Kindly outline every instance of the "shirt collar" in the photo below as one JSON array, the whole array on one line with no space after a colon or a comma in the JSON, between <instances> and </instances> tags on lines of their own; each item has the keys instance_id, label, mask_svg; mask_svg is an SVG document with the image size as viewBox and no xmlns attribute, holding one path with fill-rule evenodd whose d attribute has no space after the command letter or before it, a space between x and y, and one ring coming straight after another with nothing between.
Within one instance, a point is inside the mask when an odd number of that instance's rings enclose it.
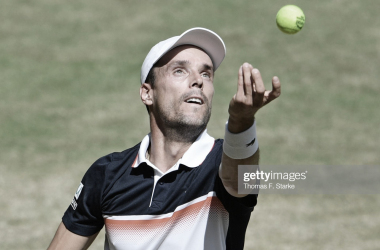
<instances>
[{"instance_id":1,"label":"shirt collar","mask_svg":"<svg viewBox=\"0 0 380 250\"><path fill-rule=\"evenodd\" d=\"M202 164L206 157L212 149L214 145L215 139L208 134L206 128L202 133L190 147L176 165L182 164L188 167L192 168L197 167ZM149 146L151 138L151 133L145 136L141 143L135 164L133 164L133 167L137 167L144 162L151 167L156 168L150 161L146 159L146 153Z\"/></svg>"}]
</instances>

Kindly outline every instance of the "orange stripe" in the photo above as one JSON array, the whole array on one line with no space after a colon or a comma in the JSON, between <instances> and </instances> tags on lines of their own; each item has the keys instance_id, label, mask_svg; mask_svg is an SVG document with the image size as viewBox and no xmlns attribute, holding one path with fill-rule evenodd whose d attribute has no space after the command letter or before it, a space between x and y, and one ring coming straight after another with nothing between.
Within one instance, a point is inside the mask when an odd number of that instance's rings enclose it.
<instances>
[{"instance_id":1,"label":"orange stripe","mask_svg":"<svg viewBox=\"0 0 380 250\"><path fill-rule=\"evenodd\" d=\"M136 162L138 157L138 152L136 156L136 157L131 167L135 167L134 166Z\"/></svg>"},{"instance_id":2,"label":"orange stripe","mask_svg":"<svg viewBox=\"0 0 380 250\"><path fill-rule=\"evenodd\" d=\"M170 221L176 223L182 219L187 218L196 217L200 212L202 208L212 207L213 208L225 210L220 200L216 197L208 197L206 200L198 202L178 211L174 212L172 216L170 217L158 219L138 220L114 220L106 218L105 221L107 227L111 229L131 229L136 230L143 229L147 230L148 229L155 229L162 228L162 226L166 224ZM206 210L207 212L210 210L206 208Z\"/></svg>"}]
</instances>

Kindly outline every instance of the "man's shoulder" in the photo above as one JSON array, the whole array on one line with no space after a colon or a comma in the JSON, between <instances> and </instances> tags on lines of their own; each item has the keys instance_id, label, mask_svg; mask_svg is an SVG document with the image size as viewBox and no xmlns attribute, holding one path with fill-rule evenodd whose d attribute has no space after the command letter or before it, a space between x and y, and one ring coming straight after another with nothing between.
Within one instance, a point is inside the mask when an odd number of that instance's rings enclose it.
<instances>
[{"instance_id":1,"label":"man's shoulder","mask_svg":"<svg viewBox=\"0 0 380 250\"><path fill-rule=\"evenodd\" d=\"M217 153L221 153L223 149L223 141L225 140L221 139L215 139L214 145L212 150L211 152L215 151Z\"/></svg>"},{"instance_id":2,"label":"man's shoulder","mask_svg":"<svg viewBox=\"0 0 380 250\"><path fill-rule=\"evenodd\" d=\"M220 164L222 156L223 148L223 140L221 139L215 139L214 142L214 144L203 161L201 165L205 165L209 167L212 166L213 166L216 168L218 168Z\"/></svg>"},{"instance_id":3,"label":"man's shoulder","mask_svg":"<svg viewBox=\"0 0 380 250\"><path fill-rule=\"evenodd\" d=\"M132 161L135 160L135 156L136 157L140 147L141 143L141 142L132 147L120 152L114 152L109 154L103 157L109 158L107 159L111 162L115 162L127 160L133 158Z\"/></svg>"},{"instance_id":4,"label":"man's shoulder","mask_svg":"<svg viewBox=\"0 0 380 250\"><path fill-rule=\"evenodd\" d=\"M123 151L119 152L114 152L101 157L94 162L91 166L88 171L103 172L111 170L111 171L122 166L124 166L131 165L136 158L141 142L134 146ZM132 162L131 164L127 163Z\"/></svg>"},{"instance_id":5,"label":"man's shoulder","mask_svg":"<svg viewBox=\"0 0 380 250\"><path fill-rule=\"evenodd\" d=\"M219 138L220 139L215 139L215 145L218 145L220 147L223 143L224 140Z\"/></svg>"}]
</instances>

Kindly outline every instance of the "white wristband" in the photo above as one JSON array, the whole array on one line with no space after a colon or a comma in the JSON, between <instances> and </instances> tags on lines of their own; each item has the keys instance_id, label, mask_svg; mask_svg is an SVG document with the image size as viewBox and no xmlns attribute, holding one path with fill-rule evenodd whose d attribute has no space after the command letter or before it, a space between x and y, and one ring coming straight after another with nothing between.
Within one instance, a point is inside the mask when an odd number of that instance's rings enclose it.
<instances>
[{"instance_id":1,"label":"white wristband","mask_svg":"<svg viewBox=\"0 0 380 250\"><path fill-rule=\"evenodd\" d=\"M245 131L237 134L234 134L228 131L228 122L226 123L225 132L225 136L223 146L223 150L225 154L229 157L233 159L244 159L249 157L253 155L257 151L258 147L258 141L256 137L256 120L251 127Z\"/></svg>"}]
</instances>

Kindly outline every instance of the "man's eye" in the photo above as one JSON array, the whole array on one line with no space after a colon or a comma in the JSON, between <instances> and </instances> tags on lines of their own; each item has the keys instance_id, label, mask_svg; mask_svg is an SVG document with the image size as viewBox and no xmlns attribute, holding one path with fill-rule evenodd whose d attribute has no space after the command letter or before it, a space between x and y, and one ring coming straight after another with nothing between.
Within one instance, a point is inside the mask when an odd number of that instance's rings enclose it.
<instances>
[{"instance_id":1,"label":"man's eye","mask_svg":"<svg viewBox=\"0 0 380 250\"><path fill-rule=\"evenodd\" d=\"M183 70L179 69L177 71L176 69L174 73L177 74L182 74L185 72Z\"/></svg>"},{"instance_id":2,"label":"man's eye","mask_svg":"<svg viewBox=\"0 0 380 250\"><path fill-rule=\"evenodd\" d=\"M201 73L202 77L210 78L210 75L207 73L202 73L202 75Z\"/></svg>"}]
</instances>

